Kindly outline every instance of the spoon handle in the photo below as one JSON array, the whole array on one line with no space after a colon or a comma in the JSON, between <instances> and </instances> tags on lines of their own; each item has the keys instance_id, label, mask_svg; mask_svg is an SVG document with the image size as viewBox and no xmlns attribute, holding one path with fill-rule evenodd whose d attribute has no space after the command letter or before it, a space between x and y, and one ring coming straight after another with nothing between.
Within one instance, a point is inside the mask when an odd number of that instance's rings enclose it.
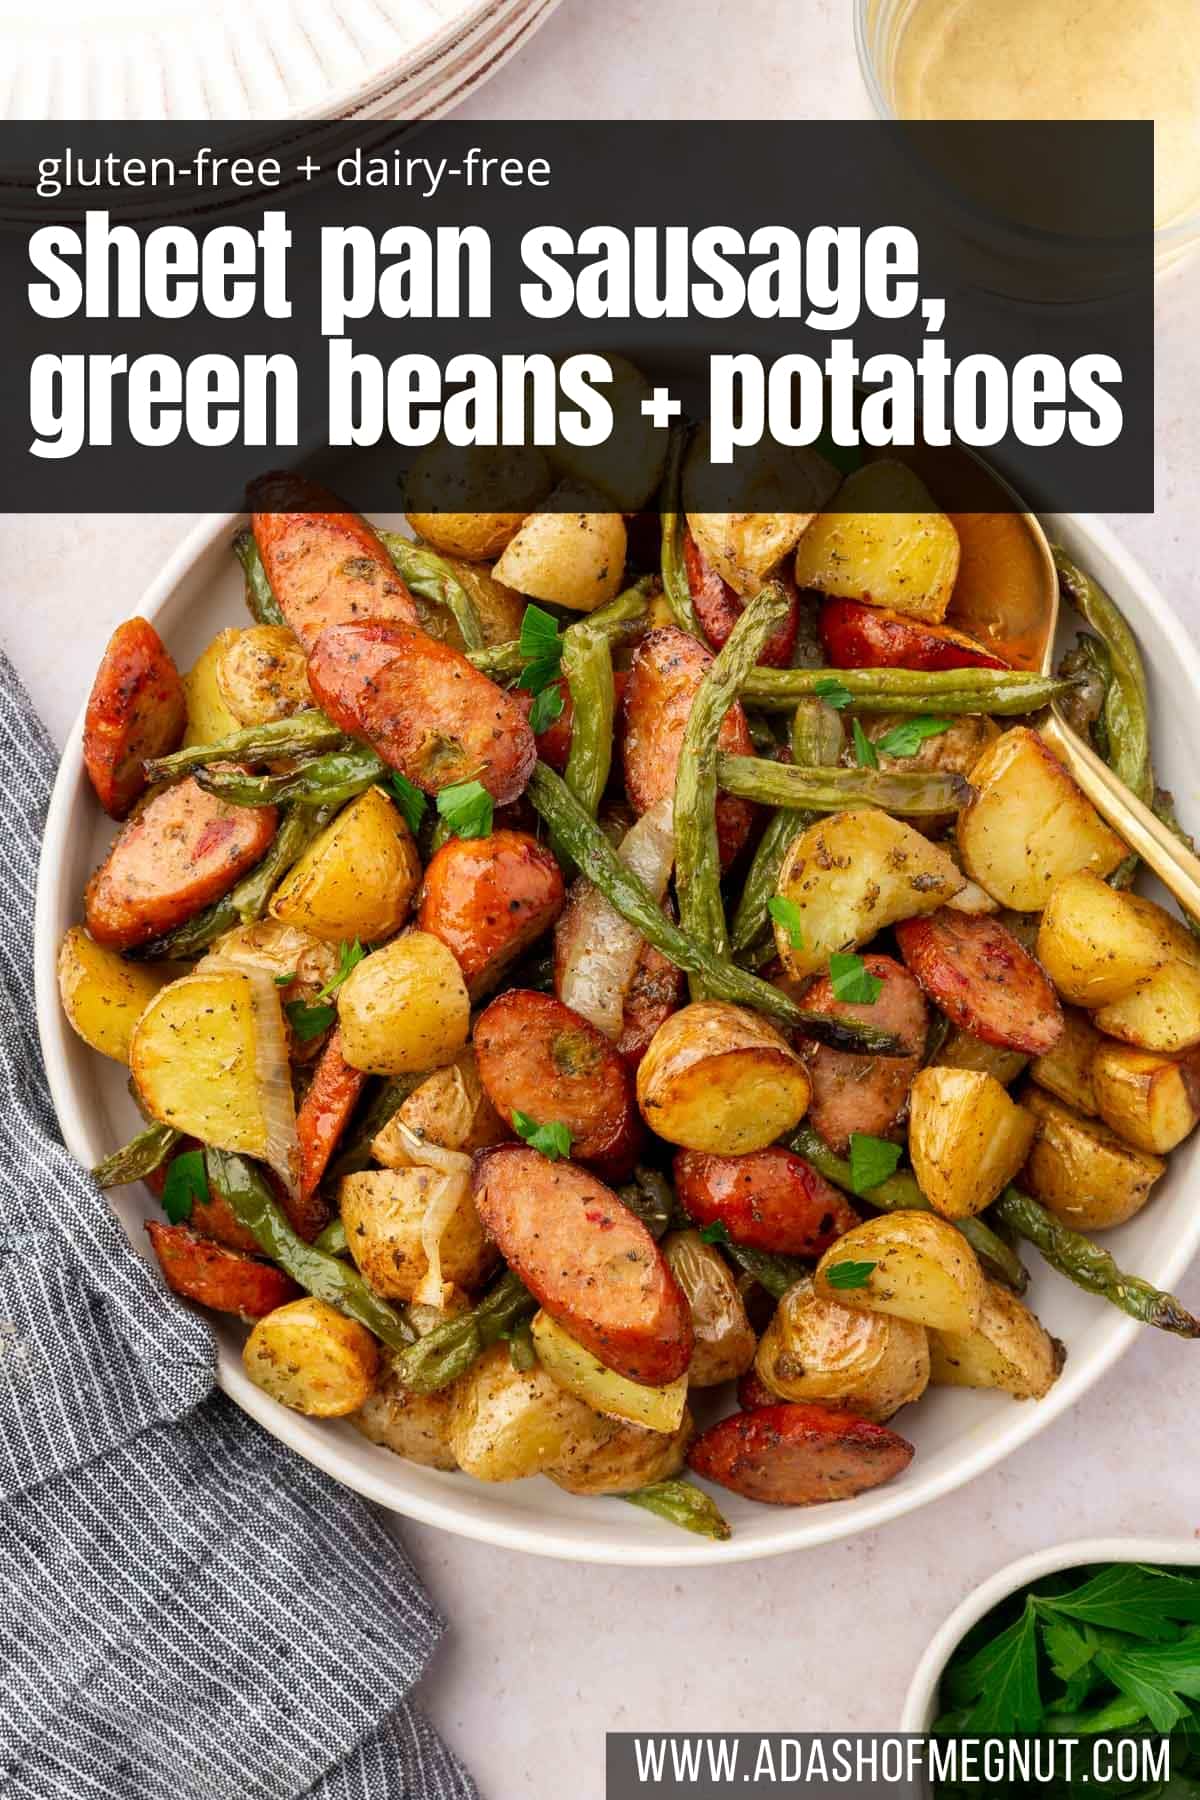
<instances>
[{"instance_id":1,"label":"spoon handle","mask_svg":"<svg viewBox=\"0 0 1200 1800\"><path fill-rule=\"evenodd\" d=\"M1136 797L1091 748L1051 708L1040 728L1043 736L1104 819L1158 877L1188 914L1200 920L1200 859Z\"/></svg>"}]
</instances>

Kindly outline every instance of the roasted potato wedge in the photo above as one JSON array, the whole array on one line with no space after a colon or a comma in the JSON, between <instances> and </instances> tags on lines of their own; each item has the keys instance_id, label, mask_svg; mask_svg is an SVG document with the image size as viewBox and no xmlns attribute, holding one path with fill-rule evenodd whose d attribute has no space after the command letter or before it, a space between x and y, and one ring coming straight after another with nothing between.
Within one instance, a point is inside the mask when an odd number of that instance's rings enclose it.
<instances>
[{"instance_id":1,"label":"roasted potato wedge","mask_svg":"<svg viewBox=\"0 0 1200 1800\"><path fill-rule=\"evenodd\" d=\"M182 677L187 705L187 725L183 740L184 747L215 742L240 729L240 721L227 705L220 688L218 674L221 662L229 646L241 635L236 629L230 628L218 634L202 653L191 670Z\"/></svg>"},{"instance_id":2,"label":"roasted potato wedge","mask_svg":"<svg viewBox=\"0 0 1200 1800\"><path fill-rule=\"evenodd\" d=\"M677 1431L669 1435L628 1423L615 1425L610 1436L594 1444L578 1443L561 1467L546 1470L551 1480L568 1492L583 1495L629 1494L649 1484L675 1477L683 1468L687 1449L696 1431L690 1414L686 1410Z\"/></svg>"},{"instance_id":3,"label":"roasted potato wedge","mask_svg":"<svg viewBox=\"0 0 1200 1800\"><path fill-rule=\"evenodd\" d=\"M379 1348L371 1332L324 1301L309 1295L278 1308L256 1323L243 1349L243 1364L251 1381L279 1403L312 1417L342 1417L356 1412L366 1403L375 1382L379 1361Z\"/></svg>"},{"instance_id":4,"label":"roasted potato wedge","mask_svg":"<svg viewBox=\"0 0 1200 1800\"><path fill-rule=\"evenodd\" d=\"M702 427L693 437L683 473L682 498L689 528L701 555L730 587L743 598L753 595L796 544L838 488L839 474L815 449L803 447L786 450L773 443L739 450L737 457L737 495L752 509L744 512L710 511L714 496L727 484L713 478L708 427ZM807 510L794 511L798 500Z\"/></svg>"},{"instance_id":5,"label":"roasted potato wedge","mask_svg":"<svg viewBox=\"0 0 1200 1800\"><path fill-rule=\"evenodd\" d=\"M563 512L535 512L528 515L494 566L494 578L523 595L587 613L614 597L621 587L626 559L626 528L621 513L590 510Z\"/></svg>"},{"instance_id":6,"label":"roasted potato wedge","mask_svg":"<svg viewBox=\"0 0 1200 1800\"><path fill-rule=\"evenodd\" d=\"M1165 1155L1192 1132L1200 1116L1200 1059L1196 1055L1174 1058L1102 1038L1097 1033L1097 1044L1089 1070L1093 1110L1127 1143L1155 1155Z\"/></svg>"},{"instance_id":7,"label":"roasted potato wedge","mask_svg":"<svg viewBox=\"0 0 1200 1800\"><path fill-rule=\"evenodd\" d=\"M130 1044L130 1068L141 1104L152 1118L217 1147L262 1158L267 1154L269 1133L258 1076L259 1027L255 991L248 976L231 971L190 974L160 989L137 1021Z\"/></svg>"},{"instance_id":8,"label":"roasted potato wedge","mask_svg":"<svg viewBox=\"0 0 1200 1800\"><path fill-rule=\"evenodd\" d=\"M429 1394L419 1394L404 1386L397 1375L394 1355L384 1352L376 1388L349 1420L368 1440L422 1466L448 1471L458 1467L450 1441L455 1384Z\"/></svg>"},{"instance_id":9,"label":"roasted potato wedge","mask_svg":"<svg viewBox=\"0 0 1200 1800\"><path fill-rule=\"evenodd\" d=\"M1034 1058L1030 1066L1030 1074L1037 1084L1078 1111L1090 1115L1098 1113L1092 1071L1094 1056L1104 1041L1085 1012L1076 1008L1064 1008L1064 1030L1058 1041L1048 1052Z\"/></svg>"},{"instance_id":10,"label":"roasted potato wedge","mask_svg":"<svg viewBox=\"0 0 1200 1800\"><path fill-rule=\"evenodd\" d=\"M121 1063L128 1063L132 1033L140 1016L169 977L160 967L128 962L112 950L95 943L81 927L71 927L63 937L58 956L58 986L64 1010L74 1030L90 1047Z\"/></svg>"},{"instance_id":11,"label":"roasted potato wedge","mask_svg":"<svg viewBox=\"0 0 1200 1800\"><path fill-rule=\"evenodd\" d=\"M935 1330L929 1333L932 1385L998 1389L1019 1400L1043 1398L1057 1378L1063 1362L1062 1348L1044 1329L1034 1314L1009 1290L989 1280L977 1324L971 1332L959 1334Z\"/></svg>"},{"instance_id":12,"label":"roasted potato wedge","mask_svg":"<svg viewBox=\"0 0 1200 1800\"><path fill-rule=\"evenodd\" d=\"M566 1390L541 1365L525 1373L514 1370L506 1343L492 1346L454 1386L449 1442L459 1466L480 1481L509 1481L570 1466L575 1458L608 1439L614 1426Z\"/></svg>"},{"instance_id":13,"label":"roasted potato wedge","mask_svg":"<svg viewBox=\"0 0 1200 1800\"><path fill-rule=\"evenodd\" d=\"M417 535L440 553L474 562L491 560L501 553L525 518L550 491L555 479L545 455L535 447L455 447L442 440L419 452L408 471L405 494L408 521ZM496 511L499 498L520 510ZM457 503L459 511L445 510Z\"/></svg>"},{"instance_id":14,"label":"roasted potato wedge","mask_svg":"<svg viewBox=\"0 0 1200 1800\"><path fill-rule=\"evenodd\" d=\"M306 673L306 657L300 642L288 626L256 626L230 634L222 634L226 641L215 668L216 684L225 707L244 726L280 720L314 704Z\"/></svg>"},{"instance_id":15,"label":"roasted potato wedge","mask_svg":"<svg viewBox=\"0 0 1200 1800\"><path fill-rule=\"evenodd\" d=\"M1159 970L1134 992L1099 1009L1095 1015L1095 1022L1102 1032L1143 1049L1172 1053L1183 1052L1200 1043L1200 967L1180 961L1171 963Z\"/></svg>"},{"instance_id":16,"label":"roasted potato wedge","mask_svg":"<svg viewBox=\"0 0 1200 1800\"><path fill-rule=\"evenodd\" d=\"M1057 882L1084 871L1100 876L1108 875L1128 853L1125 844L1106 824L1038 734L1025 726L1016 726L1003 733L973 767L971 778L976 793L958 815L956 837L963 871L1003 905L1028 913L1045 907Z\"/></svg>"},{"instance_id":17,"label":"roasted potato wedge","mask_svg":"<svg viewBox=\"0 0 1200 1800\"><path fill-rule=\"evenodd\" d=\"M918 1183L935 1210L945 1218L955 1220L979 1214L992 1202L1023 1165L1036 1129L1033 1116L1010 1098L1003 1086L987 1072L930 1067L917 1074L910 1095L909 1151Z\"/></svg>"},{"instance_id":18,"label":"roasted potato wedge","mask_svg":"<svg viewBox=\"0 0 1200 1800\"><path fill-rule=\"evenodd\" d=\"M931 1212L899 1211L868 1220L840 1238L822 1257L814 1277L817 1295L852 1309L891 1314L932 1329L968 1332L975 1327L982 1307L985 1283L978 1261L957 1228ZM847 1263L861 1265L852 1273L866 1276L855 1285L843 1285L846 1279L835 1272Z\"/></svg>"},{"instance_id":19,"label":"roasted potato wedge","mask_svg":"<svg viewBox=\"0 0 1200 1800\"><path fill-rule=\"evenodd\" d=\"M792 843L780 871L776 892L799 910L802 942L795 946L790 929L776 920L774 928L778 953L788 975L799 980L825 969L831 952L855 948L899 920L936 910L964 886L964 877L947 854L908 825L875 808L860 808L832 815L805 829Z\"/></svg>"},{"instance_id":20,"label":"roasted potato wedge","mask_svg":"<svg viewBox=\"0 0 1200 1800\"><path fill-rule=\"evenodd\" d=\"M1006 1087L1022 1073L1030 1060L1024 1052L989 1044L960 1027L953 1027L931 1061L931 1066L938 1068L976 1070L987 1074Z\"/></svg>"},{"instance_id":21,"label":"roasted potato wedge","mask_svg":"<svg viewBox=\"0 0 1200 1800\"><path fill-rule=\"evenodd\" d=\"M430 1267L421 1235L427 1211L446 1177L434 1169L412 1166L401 1169L368 1170L344 1176L339 1187L339 1205L350 1253L365 1279L385 1298L412 1300ZM467 1184L440 1237L441 1279L467 1291L477 1288L496 1261L496 1252L486 1237Z\"/></svg>"},{"instance_id":22,"label":"roasted potato wedge","mask_svg":"<svg viewBox=\"0 0 1200 1800\"><path fill-rule=\"evenodd\" d=\"M688 1300L692 1316L694 1348L687 1375L689 1387L716 1386L739 1377L753 1363L757 1342L731 1269L719 1252L704 1242L697 1230L671 1232L660 1245Z\"/></svg>"},{"instance_id":23,"label":"roasted potato wedge","mask_svg":"<svg viewBox=\"0 0 1200 1800\"><path fill-rule=\"evenodd\" d=\"M846 478L834 497L836 509L820 513L800 539L795 570L797 586L894 610L934 624L940 623L948 608L959 564L959 543L956 530L947 515L939 510L921 480L906 466L888 459L869 463Z\"/></svg>"},{"instance_id":24,"label":"roasted potato wedge","mask_svg":"<svg viewBox=\"0 0 1200 1800\"><path fill-rule=\"evenodd\" d=\"M847 1410L880 1423L890 1418L903 1406L919 1398L929 1382L930 1365L926 1328L900 1317L854 1309L818 1295L811 1278L803 1278L784 1294L759 1344L754 1365L760 1379L775 1398L796 1402L814 1402Z\"/></svg>"},{"instance_id":25,"label":"roasted potato wedge","mask_svg":"<svg viewBox=\"0 0 1200 1800\"><path fill-rule=\"evenodd\" d=\"M666 1385L654 1387L635 1382L604 1365L544 1311L537 1312L532 1323L533 1342L541 1367L560 1387L596 1412L657 1433L673 1434L680 1428L686 1405L689 1380L686 1373Z\"/></svg>"},{"instance_id":26,"label":"roasted potato wedge","mask_svg":"<svg viewBox=\"0 0 1200 1800\"><path fill-rule=\"evenodd\" d=\"M468 1153L508 1139L512 1132L491 1105L480 1082L474 1051L469 1045L451 1063L435 1071L413 1091L372 1142L371 1148L376 1160L388 1168L407 1168L412 1162L404 1146L401 1127L435 1146Z\"/></svg>"},{"instance_id":27,"label":"roasted potato wedge","mask_svg":"<svg viewBox=\"0 0 1200 1800\"><path fill-rule=\"evenodd\" d=\"M222 935L194 968L197 973L231 963L243 968L258 969L270 974L279 991L279 997L285 1008L293 1002L312 1003L320 991L338 974L338 953L333 945L294 925L288 925L268 917L252 924L236 927ZM320 1055L325 1040L322 1033L303 1040L287 1024L289 1057L295 1063L308 1063ZM282 977L290 974L293 979L283 986Z\"/></svg>"},{"instance_id":28,"label":"roasted potato wedge","mask_svg":"<svg viewBox=\"0 0 1200 1800\"><path fill-rule=\"evenodd\" d=\"M470 1018L467 990L455 957L439 940L424 932L410 931L358 962L340 991L338 1006L344 1056L351 1065L376 1074L399 1074L438 1067L452 1060L466 1044Z\"/></svg>"},{"instance_id":29,"label":"roasted potato wedge","mask_svg":"<svg viewBox=\"0 0 1200 1800\"><path fill-rule=\"evenodd\" d=\"M1125 1143L1099 1119L1086 1118L1035 1086L1023 1095L1024 1104L1037 1121L1037 1134L1026 1165L1024 1180L1032 1192L1055 1216L1073 1228L1087 1232L1111 1228L1126 1222L1141 1210L1166 1166L1162 1159Z\"/></svg>"},{"instance_id":30,"label":"roasted potato wedge","mask_svg":"<svg viewBox=\"0 0 1200 1800\"><path fill-rule=\"evenodd\" d=\"M646 1122L658 1135L687 1149L734 1155L764 1148L797 1124L808 1106L811 1089L806 1067L779 1032L760 1015L725 1001L700 1001L670 1015L655 1034L637 1070L637 1101Z\"/></svg>"},{"instance_id":31,"label":"roasted potato wedge","mask_svg":"<svg viewBox=\"0 0 1200 1800\"><path fill-rule=\"evenodd\" d=\"M310 845L279 886L270 904L270 916L332 943L347 941L378 942L396 933L412 909L421 878L421 864L412 835L399 810L379 787L370 787L344 807Z\"/></svg>"},{"instance_id":32,"label":"roasted potato wedge","mask_svg":"<svg viewBox=\"0 0 1200 1800\"><path fill-rule=\"evenodd\" d=\"M1069 876L1057 883L1048 897L1037 934L1037 955L1063 998L1092 1010L1122 1000L1171 963L1200 966L1200 949L1180 922L1159 905L1136 894L1116 890L1093 874L1084 872Z\"/></svg>"}]
</instances>

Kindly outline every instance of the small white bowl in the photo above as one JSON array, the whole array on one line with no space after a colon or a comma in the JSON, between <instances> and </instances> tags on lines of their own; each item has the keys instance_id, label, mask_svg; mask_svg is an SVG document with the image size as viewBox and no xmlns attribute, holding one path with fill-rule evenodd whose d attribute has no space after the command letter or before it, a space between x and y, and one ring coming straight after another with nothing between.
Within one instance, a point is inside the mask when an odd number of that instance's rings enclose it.
<instances>
[{"instance_id":1,"label":"small white bowl","mask_svg":"<svg viewBox=\"0 0 1200 1800\"><path fill-rule=\"evenodd\" d=\"M955 1650L970 1629L1003 1599L1050 1574L1088 1565L1122 1562L1171 1566L1200 1565L1200 1540L1193 1538L1156 1538L1122 1537L1069 1541L1031 1554L1005 1566L973 1592L951 1614L935 1634L918 1665L907 1693L899 1728L908 1733L927 1733L937 1715L937 1695L942 1674Z\"/></svg>"}]
</instances>

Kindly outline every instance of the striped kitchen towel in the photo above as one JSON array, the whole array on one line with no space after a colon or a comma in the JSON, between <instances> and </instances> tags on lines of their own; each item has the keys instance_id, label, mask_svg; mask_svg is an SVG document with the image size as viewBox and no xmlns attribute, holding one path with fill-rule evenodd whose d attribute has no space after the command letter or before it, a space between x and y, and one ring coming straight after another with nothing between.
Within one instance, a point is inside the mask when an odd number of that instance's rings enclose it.
<instances>
[{"instance_id":1,"label":"striped kitchen towel","mask_svg":"<svg viewBox=\"0 0 1200 1800\"><path fill-rule=\"evenodd\" d=\"M31 944L35 879L56 754L7 660L0 653L0 1681L0 1798L10 1800L319 1800L472 1800L474 1785L408 1699L442 1629L409 1564L369 1507L277 1443L216 1391L214 1341L205 1323L175 1300L133 1252L99 1192L64 1149L45 1084L35 1018Z\"/></svg>"}]
</instances>

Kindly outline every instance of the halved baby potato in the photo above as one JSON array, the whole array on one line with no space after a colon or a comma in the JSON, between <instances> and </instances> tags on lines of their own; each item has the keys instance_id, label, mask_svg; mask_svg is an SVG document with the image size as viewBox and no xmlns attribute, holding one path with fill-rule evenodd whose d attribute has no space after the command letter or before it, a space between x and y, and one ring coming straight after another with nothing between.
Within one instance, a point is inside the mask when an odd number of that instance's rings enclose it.
<instances>
[{"instance_id":1,"label":"halved baby potato","mask_svg":"<svg viewBox=\"0 0 1200 1800\"><path fill-rule=\"evenodd\" d=\"M1003 733L975 764L970 777L976 793L959 814L955 829L963 871L1003 905L1028 913L1045 907L1056 882L1085 870L1099 877L1109 874L1128 853L1124 842L1112 832L1035 730L1019 725Z\"/></svg>"},{"instance_id":2,"label":"halved baby potato","mask_svg":"<svg viewBox=\"0 0 1200 1800\"><path fill-rule=\"evenodd\" d=\"M615 1425L610 1436L597 1443L576 1442L561 1466L545 1471L551 1480L566 1491L581 1495L630 1494L646 1486L673 1477L683 1469L686 1451L696 1429L690 1414L686 1411L675 1433L666 1434L629 1423Z\"/></svg>"},{"instance_id":3,"label":"halved baby potato","mask_svg":"<svg viewBox=\"0 0 1200 1800\"><path fill-rule=\"evenodd\" d=\"M352 1067L376 1074L402 1074L437 1068L453 1060L466 1044L470 1021L470 1006L465 982L453 953L429 933L411 930L359 961L339 992L338 1011L343 1056Z\"/></svg>"},{"instance_id":4,"label":"halved baby potato","mask_svg":"<svg viewBox=\"0 0 1200 1800\"><path fill-rule=\"evenodd\" d=\"M684 1418L689 1381L686 1373L664 1386L654 1387L635 1382L604 1365L544 1311L537 1312L532 1322L532 1337L539 1364L557 1384L595 1412L658 1433L675 1434Z\"/></svg>"},{"instance_id":5,"label":"halved baby potato","mask_svg":"<svg viewBox=\"0 0 1200 1800\"><path fill-rule=\"evenodd\" d=\"M901 1317L859 1310L818 1294L812 1279L805 1277L785 1292L759 1344L754 1363L757 1375L771 1392L783 1400L845 1409L876 1422L884 1422L923 1393L930 1376L928 1340L924 1327Z\"/></svg>"},{"instance_id":6,"label":"halved baby potato","mask_svg":"<svg viewBox=\"0 0 1200 1800\"><path fill-rule=\"evenodd\" d=\"M187 975L160 989L135 1023L130 1046L130 1068L140 1101L151 1118L216 1147L262 1158L268 1150L269 1131L258 1074L259 1033L255 990L248 975L229 970Z\"/></svg>"},{"instance_id":7,"label":"halved baby potato","mask_svg":"<svg viewBox=\"0 0 1200 1800\"><path fill-rule=\"evenodd\" d=\"M306 1295L274 1310L256 1323L243 1349L243 1364L251 1381L279 1403L312 1417L342 1417L356 1412L367 1402L375 1382L379 1361L379 1346L370 1331L321 1299Z\"/></svg>"},{"instance_id":8,"label":"halved baby potato","mask_svg":"<svg viewBox=\"0 0 1200 1800\"><path fill-rule=\"evenodd\" d=\"M694 433L683 472L682 499L689 529L704 559L739 596L750 597L793 549L838 488L838 471L811 447L784 448L772 442L737 450L733 474L710 463L711 441L707 425ZM732 490L750 511L712 511ZM807 510L796 511L797 502Z\"/></svg>"},{"instance_id":9,"label":"halved baby potato","mask_svg":"<svg viewBox=\"0 0 1200 1800\"><path fill-rule=\"evenodd\" d=\"M217 686L225 706L244 727L283 719L314 704L307 678L307 657L295 634L286 626L262 625L229 634L215 669Z\"/></svg>"},{"instance_id":10,"label":"halved baby potato","mask_svg":"<svg viewBox=\"0 0 1200 1800\"><path fill-rule=\"evenodd\" d=\"M1200 949L1181 922L1162 907L1139 895L1114 889L1093 873L1079 872L1058 881L1048 897L1038 931L1036 953L1063 998L1093 1010L1124 999L1162 969L1175 962L1200 967Z\"/></svg>"},{"instance_id":11,"label":"halved baby potato","mask_svg":"<svg viewBox=\"0 0 1200 1800\"><path fill-rule=\"evenodd\" d=\"M129 962L112 950L94 942L81 926L69 928L60 945L57 972L61 1000L68 1019L76 1033L93 1049L122 1063L128 1063L133 1031L143 1011L169 978L167 972L150 965Z\"/></svg>"},{"instance_id":12,"label":"halved baby potato","mask_svg":"<svg viewBox=\"0 0 1200 1800\"><path fill-rule=\"evenodd\" d=\"M835 494L836 510L822 511L799 540L795 570L797 586L890 609L937 625L947 612L959 566L959 539L953 523L938 507L918 476L900 462L883 459L869 463L847 477Z\"/></svg>"},{"instance_id":13,"label":"halved baby potato","mask_svg":"<svg viewBox=\"0 0 1200 1800\"><path fill-rule=\"evenodd\" d=\"M494 1482L510 1481L569 1466L574 1458L611 1437L613 1425L566 1390L541 1365L524 1372L514 1369L506 1343L490 1348L455 1385L448 1444L460 1467L478 1480Z\"/></svg>"},{"instance_id":14,"label":"halved baby potato","mask_svg":"<svg viewBox=\"0 0 1200 1800\"><path fill-rule=\"evenodd\" d=\"M499 556L527 516L550 491L554 477L545 455L535 447L454 446L442 439L418 452L408 472L405 487L406 516L416 534L439 553L476 562ZM500 501L513 510L496 510Z\"/></svg>"},{"instance_id":15,"label":"halved baby potato","mask_svg":"<svg viewBox=\"0 0 1200 1800\"><path fill-rule=\"evenodd\" d=\"M1200 1116L1200 1056L1176 1058L1105 1039L1098 1036L1090 1071L1094 1109L1124 1141L1152 1154L1165 1155L1192 1132Z\"/></svg>"},{"instance_id":16,"label":"halved baby potato","mask_svg":"<svg viewBox=\"0 0 1200 1800\"><path fill-rule=\"evenodd\" d=\"M1126 1222L1141 1210L1166 1167L1164 1160L1121 1140L1103 1121L1084 1117L1038 1088L1029 1088L1023 1102L1037 1120L1037 1133L1023 1176L1032 1193L1063 1223L1085 1232L1111 1228Z\"/></svg>"},{"instance_id":17,"label":"halved baby potato","mask_svg":"<svg viewBox=\"0 0 1200 1800\"><path fill-rule=\"evenodd\" d=\"M182 676L187 708L187 725L183 741L184 748L217 742L241 728L241 721L230 709L221 691L219 672L224 655L241 634L236 628L228 628L217 635L204 650L191 670Z\"/></svg>"},{"instance_id":18,"label":"halved baby potato","mask_svg":"<svg viewBox=\"0 0 1200 1800\"><path fill-rule=\"evenodd\" d=\"M374 785L352 800L312 842L278 887L268 909L272 917L332 943L359 941L368 943L391 937L409 916L421 879L421 864L415 843L402 814L382 790Z\"/></svg>"},{"instance_id":19,"label":"halved baby potato","mask_svg":"<svg viewBox=\"0 0 1200 1800\"><path fill-rule=\"evenodd\" d=\"M989 1280L977 1325L965 1335L935 1329L929 1335L932 1385L993 1389L1008 1393L1017 1400L1043 1398L1060 1374L1064 1355L1062 1346L1049 1336L1033 1313L1010 1290Z\"/></svg>"},{"instance_id":20,"label":"halved baby potato","mask_svg":"<svg viewBox=\"0 0 1200 1800\"><path fill-rule=\"evenodd\" d=\"M798 910L802 941L794 943L791 925L776 921L774 927L777 949L788 976L798 980L825 969L831 952L857 947L894 922L937 910L964 887L964 877L948 854L910 826L877 808L859 808L835 814L808 827L793 841L780 870L776 891Z\"/></svg>"},{"instance_id":21,"label":"halved baby potato","mask_svg":"<svg viewBox=\"0 0 1200 1800\"><path fill-rule=\"evenodd\" d=\"M432 1168L409 1167L401 1169L368 1170L344 1176L339 1186L339 1206L349 1251L363 1276L378 1293L389 1299L412 1300L430 1267L421 1235L429 1205L446 1177ZM483 1228L466 1182L462 1196L440 1234L441 1279L467 1291L478 1286L495 1263L496 1254Z\"/></svg>"},{"instance_id":22,"label":"halved baby potato","mask_svg":"<svg viewBox=\"0 0 1200 1800\"><path fill-rule=\"evenodd\" d=\"M1033 1115L1012 1100L1002 1085L989 1074L980 1071L931 1067L919 1071L910 1093L909 1151L919 1186L937 1212L952 1221L982 1212L1012 1179L1026 1159L1037 1126Z\"/></svg>"},{"instance_id":23,"label":"halved baby potato","mask_svg":"<svg viewBox=\"0 0 1200 1800\"><path fill-rule=\"evenodd\" d=\"M697 1230L673 1231L662 1239L661 1248L687 1298L692 1316L694 1347L687 1374L689 1387L717 1386L740 1377L753 1363L757 1342L731 1267L713 1246L705 1243Z\"/></svg>"},{"instance_id":24,"label":"halved baby potato","mask_svg":"<svg viewBox=\"0 0 1200 1800\"><path fill-rule=\"evenodd\" d=\"M1172 1053L1183 1052L1200 1043L1200 968L1191 963L1175 961L1158 970L1133 992L1100 1008L1095 1015L1095 1022L1102 1032L1143 1049Z\"/></svg>"},{"instance_id":25,"label":"halved baby potato","mask_svg":"<svg viewBox=\"0 0 1200 1800\"><path fill-rule=\"evenodd\" d=\"M822 1257L814 1277L817 1295L852 1309L895 1315L931 1329L969 1333L979 1321L986 1283L976 1256L956 1227L933 1213L899 1210L867 1221L842 1236ZM857 1278L854 1285L844 1285L851 1273Z\"/></svg>"},{"instance_id":26,"label":"halved baby potato","mask_svg":"<svg viewBox=\"0 0 1200 1800\"><path fill-rule=\"evenodd\" d=\"M418 1085L370 1144L376 1160L388 1168L408 1168L412 1161L404 1142L405 1130L438 1147L469 1153L510 1138L511 1129L496 1112L483 1089L473 1048L467 1045L451 1063L439 1069Z\"/></svg>"},{"instance_id":27,"label":"halved baby potato","mask_svg":"<svg viewBox=\"0 0 1200 1800\"><path fill-rule=\"evenodd\" d=\"M671 1015L657 1030L637 1070L637 1101L646 1123L661 1137L684 1148L720 1154L740 1154L767 1147L799 1122L809 1103L812 1088L805 1065L777 1029L757 1013L725 1001L699 1001Z\"/></svg>"},{"instance_id":28,"label":"halved baby potato","mask_svg":"<svg viewBox=\"0 0 1200 1800\"><path fill-rule=\"evenodd\" d=\"M626 527L620 512L585 510L530 513L493 567L494 578L522 594L587 614L615 596L622 584L626 558Z\"/></svg>"},{"instance_id":29,"label":"halved baby potato","mask_svg":"<svg viewBox=\"0 0 1200 1800\"><path fill-rule=\"evenodd\" d=\"M1082 1113L1094 1116L1098 1110L1094 1088L1093 1071L1094 1058L1105 1040L1095 1028L1086 1012L1067 1006L1063 1011L1063 1032L1051 1050L1033 1059L1030 1068L1031 1077L1041 1087Z\"/></svg>"}]
</instances>

